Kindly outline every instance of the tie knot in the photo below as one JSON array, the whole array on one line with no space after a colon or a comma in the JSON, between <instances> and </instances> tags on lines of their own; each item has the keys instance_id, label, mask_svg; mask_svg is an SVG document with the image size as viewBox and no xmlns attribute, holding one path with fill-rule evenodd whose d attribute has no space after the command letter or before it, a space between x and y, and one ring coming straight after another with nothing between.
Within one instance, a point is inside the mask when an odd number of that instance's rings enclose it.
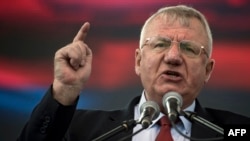
<instances>
[{"instance_id":1,"label":"tie knot","mask_svg":"<svg viewBox=\"0 0 250 141\"><path fill-rule=\"evenodd\" d=\"M171 126L171 124L167 116L165 116L161 117L161 119L159 121L159 125L164 126Z\"/></svg>"},{"instance_id":2,"label":"tie knot","mask_svg":"<svg viewBox=\"0 0 250 141\"><path fill-rule=\"evenodd\" d=\"M163 118L162 116L158 123L160 126L160 130L158 136L156 137L156 141L173 141L171 133L171 125L169 120L167 116L163 116Z\"/></svg>"}]
</instances>

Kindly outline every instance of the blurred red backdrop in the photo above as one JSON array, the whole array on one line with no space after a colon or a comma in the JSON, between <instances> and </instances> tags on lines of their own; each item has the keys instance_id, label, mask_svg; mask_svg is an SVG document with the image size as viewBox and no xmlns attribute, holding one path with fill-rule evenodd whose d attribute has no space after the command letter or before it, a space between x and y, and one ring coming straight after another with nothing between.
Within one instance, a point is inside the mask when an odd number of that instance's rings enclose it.
<instances>
[{"instance_id":1,"label":"blurred red backdrop","mask_svg":"<svg viewBox=\"0 0 250 141\"><path fill-rule=\"evenodd\" d=\"M182 0L178 1L174 0L88 0L17 0L13 1L3 0L0 3L0 40L1 44L0 51L0 105L1 117L0 140L13 140L19 133L32 109L40 100L46 90L52 82L53 78L53 57L56 50L71 42L78 30L85 21L91 22L91 28L87 38L87 42L93 51L94 56L93 63L93 71L88 85L79 102L79 108L92 108L111 109L123 107L132 96L140 94L142 90L139 79L134 72L134 51L138 46L140 30L143 23L149 16L159 8L167 5L186 4L194 7L204 13L210 23L214 39L214 49L213 58L216 60L214 72L200 99L208 106L223 108L245 114L250 116L250 112L245 108L250 106L248 100L250 97L250 78L249 74L250 70L250 46L250 17L250 5L248 0L223 0L219 1L211 0Z\"/></svg>"}]
</instances>

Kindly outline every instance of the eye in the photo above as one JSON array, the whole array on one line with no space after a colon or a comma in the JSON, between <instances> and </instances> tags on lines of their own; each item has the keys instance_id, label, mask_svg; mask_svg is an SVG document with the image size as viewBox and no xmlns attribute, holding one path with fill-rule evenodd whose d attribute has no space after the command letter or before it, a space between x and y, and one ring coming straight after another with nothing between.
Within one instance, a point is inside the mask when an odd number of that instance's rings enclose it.
<instances>
[{"instance_id":1,"label":"eye","mask_svg":"<svg viewBox=\"0 0 250 141\"><path fill-rule=\"evenodd\" d=\"M171 41L157 40L159 41L155 41L154 46L154 48L167 48L171 46Z\"/></svg>"},{"instance_id":2,"label":"eye","mask_svg":"<svg viewBox=\"0 0 250 141\"><path fill-rule=\"evenodd\" d=\"M181 50L186 53L190 54L194 54L195 55L199 54L199 48L197 47L193 44L189 42L181 42L180 45Z\"/></svg>"}]
</instances>

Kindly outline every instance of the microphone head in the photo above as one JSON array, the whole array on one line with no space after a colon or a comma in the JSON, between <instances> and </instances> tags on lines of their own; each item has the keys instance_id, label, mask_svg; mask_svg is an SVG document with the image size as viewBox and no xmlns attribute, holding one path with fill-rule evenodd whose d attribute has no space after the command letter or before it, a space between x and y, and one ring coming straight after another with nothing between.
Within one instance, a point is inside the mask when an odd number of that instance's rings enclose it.
<instances>
[{"instance_id":1,"label":"microphone head","mask_svg":"<svg viewBox=\"0 0 250 141\"><path fill-rule=\"evenodd\" d=\"M171 99L175 99L176 100L179 107L182 107L183 101L182 97L179 93L172 91L167 93L163 96L163 98L162 102L165 109L167 108L166 105L167 101L169 101Z\"/></svg>"},{"instance_id":2,"label":"microphone head","mask_svg":"<svg viewBox=\"0 0 250 141\"><path fill-rule=\"evenodd\" d=\"M160 114L160 110L159 106L156 102L152 101L147 101L143 103L140 108L140 114L144 116L140 118L142 119L139 119L139 121L142 125L145 129L146 128L151 124L152 120L156 119L159 115Z\"/></svg>"},{"instance_id":3,"label":"microphone head","mask_svg":"<svg viewBox=\"0 0 250 141\"><path fill-rule=\"evenodd\" d=\"M179 93L172 91L167 93L163 96L163 97L162 101L164 108L168 114L170 116L168 117L175 120L177 119L175 119L177 115L180 111L181 106L182 108L183 101L182 97Z\"/></svg>"}]
</instances>

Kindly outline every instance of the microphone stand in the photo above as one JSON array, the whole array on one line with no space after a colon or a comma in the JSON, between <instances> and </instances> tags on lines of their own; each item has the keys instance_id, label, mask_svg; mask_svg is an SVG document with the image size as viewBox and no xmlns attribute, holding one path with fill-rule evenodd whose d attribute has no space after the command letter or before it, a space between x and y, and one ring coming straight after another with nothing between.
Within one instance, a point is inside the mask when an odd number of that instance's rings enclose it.
<instances>
[{"instance_id":1,"label":"microphone stand","mask_svg":"<svg viewBox=\"0 0 250 141\"><path fill-rule=\"evenodd\" d=\"M136 126L137 124L137 122L133 119L125 121L122 123L122 124L111 130L92 140L93 141L103 141L113 136L114 135L119 133L123 131L127 131Z\"/></svg>"},{"instance_id":2,"label":"microphone stand","mask_svg":"<svg viewBox=\"0 0 250 141\"><path fill-rule=\"evenodd\" d=\"M193 112L187 111L182 111L180 114L182 115L192 122L196 122L215 131L218 133L221 133L219 134L224 135L224 129L216 125L201 117L197 115Z\"/></svg>"}]
</instances>

